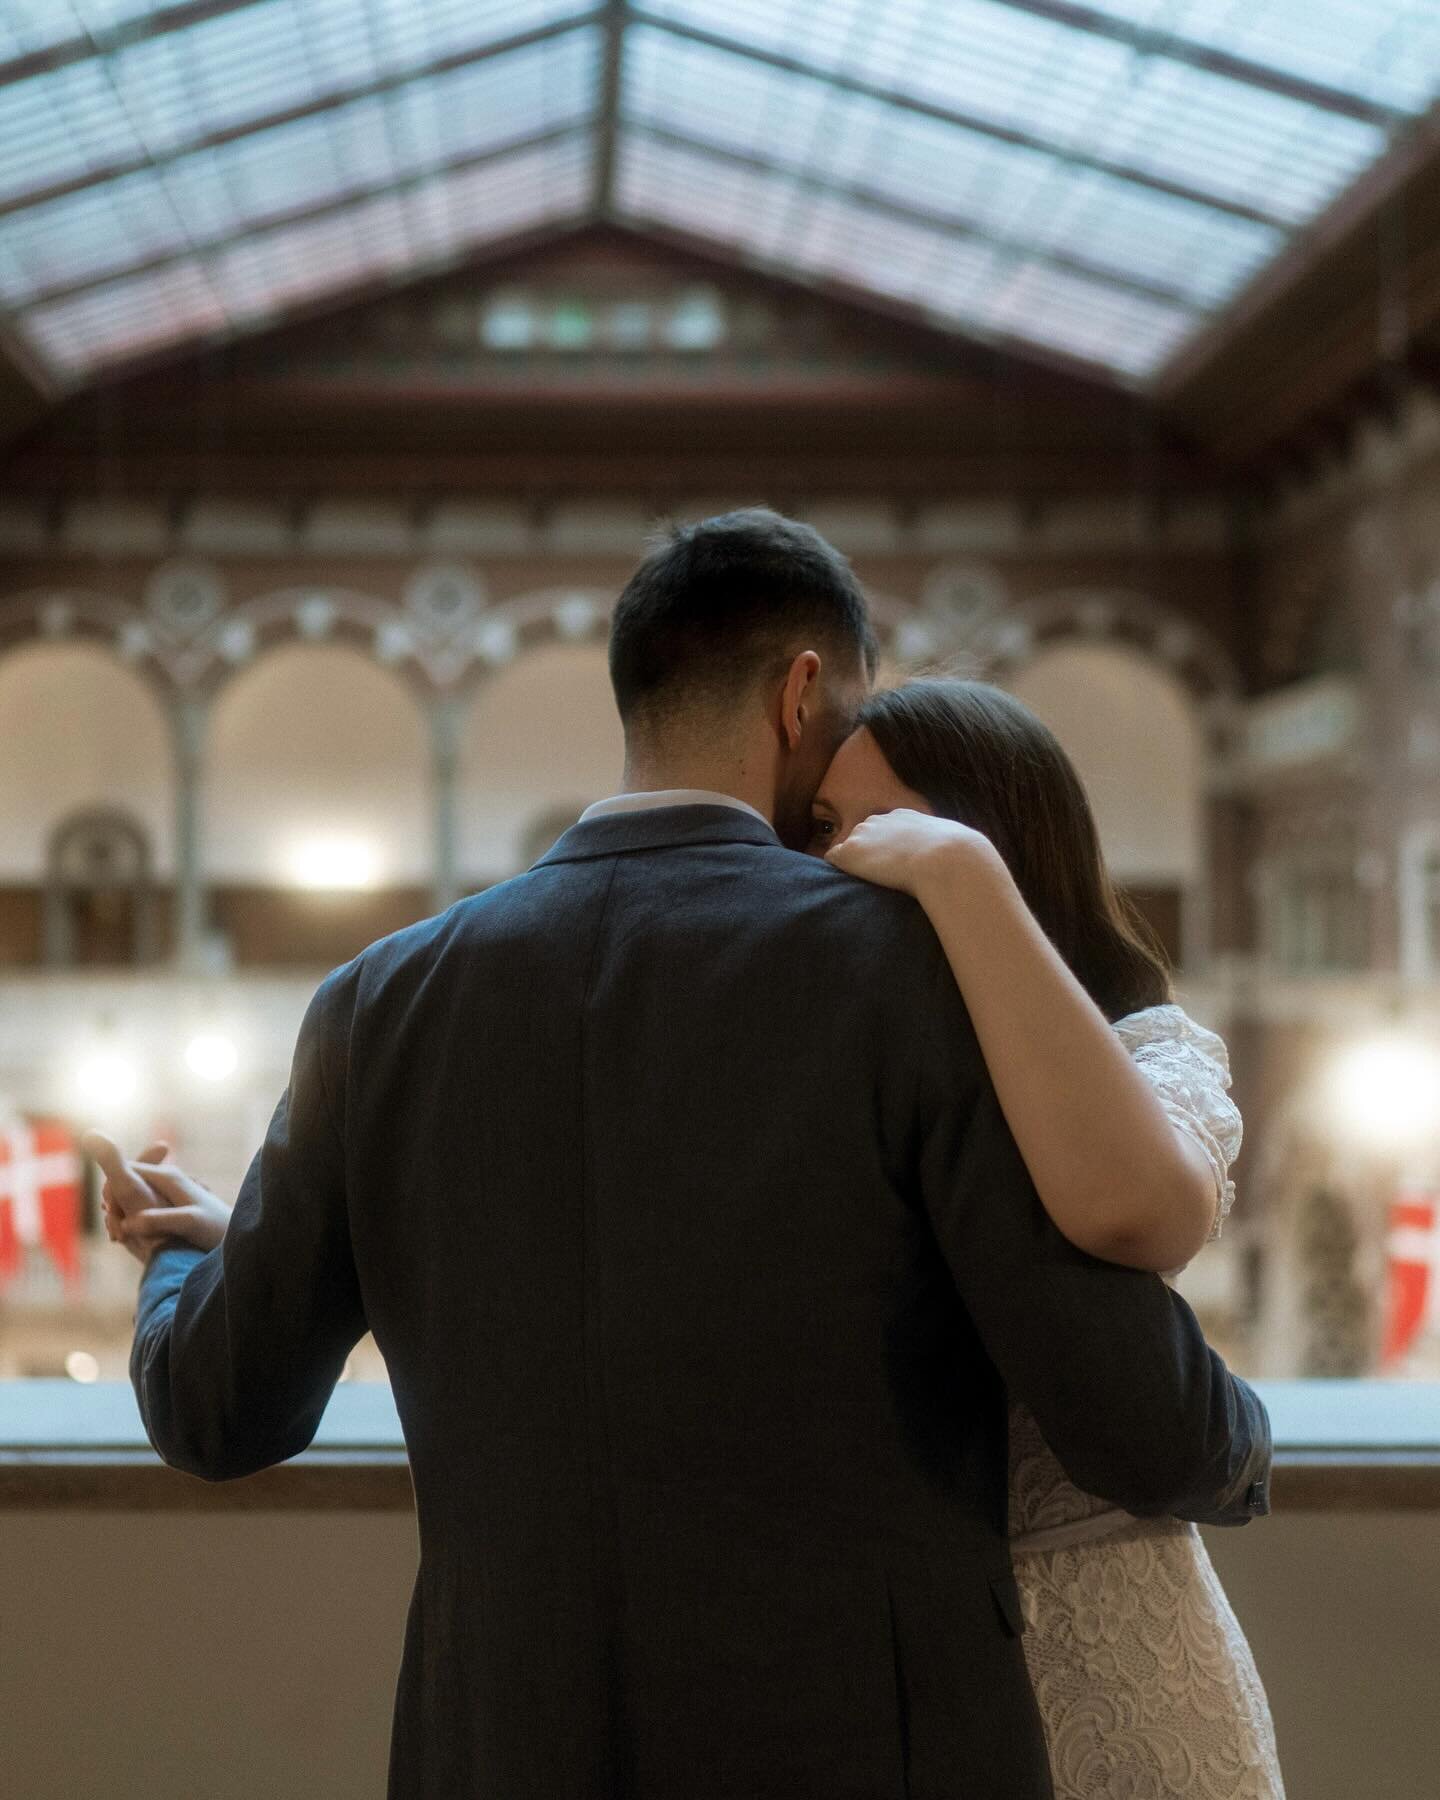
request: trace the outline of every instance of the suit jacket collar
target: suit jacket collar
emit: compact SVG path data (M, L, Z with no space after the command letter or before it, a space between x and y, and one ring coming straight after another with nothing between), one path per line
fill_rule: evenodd
M779 849L780 841L772 826L732 806L691 804L605 815L573 825L534 867L627 853L651 851L711 843L739 843Z

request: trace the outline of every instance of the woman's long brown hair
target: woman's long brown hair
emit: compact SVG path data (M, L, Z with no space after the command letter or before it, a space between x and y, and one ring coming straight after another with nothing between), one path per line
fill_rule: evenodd
M1109 878L1089 801L1074 766L1049 728L1015 697L992 685L963 679L922 678L871 696L858 722L869 730L899 780L923 796L937 814L964 823L988 837L1004 859L1025 901L1067 964L1109 1020L1172 999L1168 963L1154 933Z

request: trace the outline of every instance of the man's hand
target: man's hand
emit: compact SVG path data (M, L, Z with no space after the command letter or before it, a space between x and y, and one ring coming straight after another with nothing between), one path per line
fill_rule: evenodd
M108 1235L144 1264L167 1238L185 1241L206 1252L221 1243L232 1209L217 1195L166 1161L168 1146L161 1141L146 1147L139 1159L127 1160L111 1138L94 1131L83 1138L81 1147L97 1161L105 1176L102 1194Z

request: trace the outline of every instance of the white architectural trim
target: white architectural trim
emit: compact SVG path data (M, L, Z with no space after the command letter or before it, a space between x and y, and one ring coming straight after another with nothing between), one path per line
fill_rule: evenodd
M1402 838L1399 852L1397 897L1399 912L1400 969L1403 981L1417 985L1440 981L1440 936L1432 934L1431 906L1437 906L1429 891L1431 860L1435 860L1436 873L1433 878L1440 884L1440 823L1428 821L1410 828Z

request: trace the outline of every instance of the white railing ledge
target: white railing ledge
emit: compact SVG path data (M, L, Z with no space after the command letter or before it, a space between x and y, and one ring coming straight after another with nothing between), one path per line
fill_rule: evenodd
M1255 1383L1270 1412L1277 1453L1409 1452L1440 1459L1440 1384L1415 1382L1290 1380ZM121 1382L83 1384L69 1380L35 1379L0 1382L0 1452L101 1449L149 1449L131 1386ZM385 1382L349 1381L337 1385L314 1442L318 1450L402 1450L403 1438L391 1388Z

